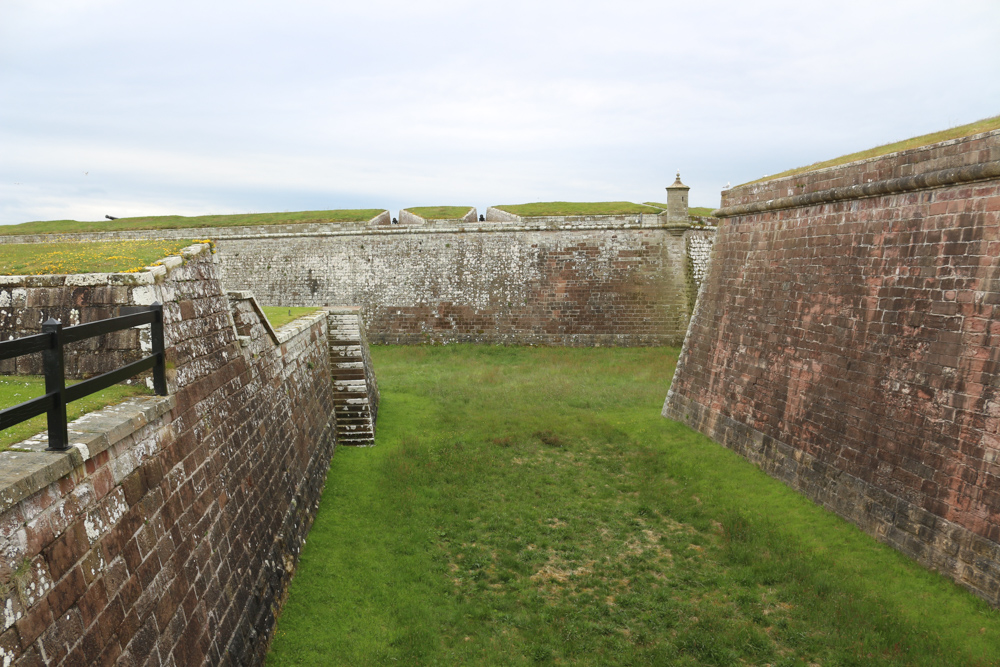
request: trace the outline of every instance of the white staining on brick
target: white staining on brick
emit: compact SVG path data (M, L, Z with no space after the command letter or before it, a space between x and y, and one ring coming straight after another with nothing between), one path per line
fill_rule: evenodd
M8 595L3 608L3 614L4 622L3 629L6 630L22 617L21 610L14 610L13 590ZM0 652L4 649L0 648Z

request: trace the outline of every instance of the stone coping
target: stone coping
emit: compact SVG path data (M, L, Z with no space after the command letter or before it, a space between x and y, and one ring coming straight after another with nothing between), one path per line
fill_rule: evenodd
M0 451L0 513L4 512L20 501L43 489L84 465L85 461L105 451L121 440L172 410L176 405L176 398L172 396L139 396L85 415L70 423L68 429L70 447L64 451L47 451L47 431L14 445L18 451Z
M316 311L293 320L283 325L276 330L275 334L277 344L285 343L317 323L326 319L327 313L325 309L318 306Z
M723 218L762 212L811 206L841 201L889 195L1000 178L1000 160L978 164L923 173L914 175L816 191L804 194L736 205L719 209L713 212L713 216Z
M278 343L278 336L274 328L264 313L262 308L252 292L248 290L232 290L227 292L227 295L230 300L248 300L257 314L262 324L268 332L273 342Z
M331 225L325 227L317 224L284 226L286 231L263 233L246 228L231 228L225 234L207 235L216 241L294 238L320 238L325 237L463 233L496 233L561 231L585 231L647 229L683 230L705 228L698 224L667 222L665 216L646 215L656 221L636 221L634 216L581 216L568 222L564 219L526 219L521 222L504 221L465 223L453 220L427 225L390 225L344 229ZM71 284L114 284L129 285L152 284L160 273L157 269L151 279L147 273L97 274L82 274L57 278L70 278L80 282L59 281L56 285ZM50 276L0 276L0 285L33 286L54 286ZM154 230L138 231L105 236L100 233L88 234L86 241L121 239L155 239ZM17 237L0 237L0 243L38 243L56 240L33 237L16 241L4 240ZM84 275L94 277L83 280ZM98 277L103 277L102 282L97 282ZM36 281L29 284L25 281Z

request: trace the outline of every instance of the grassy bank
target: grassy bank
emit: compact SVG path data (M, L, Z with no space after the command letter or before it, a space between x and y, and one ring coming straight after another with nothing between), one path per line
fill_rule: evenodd
M255 213L226 215L184 216L154 216L123 218L113 220L91 221L62 220L26 222L21 224L0 226L0 235L15 235L61 233L73 233L196 228L337 222L365 222L382 213L384 209L350 209L343 210L308 211L277 213Z
M336 450L322 502L274 640L268 665L517 665L540 664L625 665L988 665L1000 654L1000 615L944 579L917 566L758 471L744 460L687 428L658 416L678 352L661 349L542 349L446 346L372 348L382 396L376 448Z
M617 202L542 202L514 205L507 205L497 206L498 209L524 217L541 216L615 215L624 215L645 213L654 215L661 213L660 209L650 206L628 202L621 201Z
M1000 129L1000 116L995 116L968 124L896 142L849 154L832 159L793 169L758 179L745 184L761 182L844 164L851 162L916 148L936 143L964 137L993 130Z
M425 219L461 219L473 208L469 206L431 206L429 207L418 207L403 209Z
M688 207L688 214L692 216L709 217L715 209L708 207ZM660 208L666 211L667 207L666 203L648 202L644 202L648 205Z
M129 272L138 270L170 255L179 254L180 250L192 244L191 240L160 240L156 241L125 241L80 243L76 242L29 244L0 244L0 275L56 275L101 272Z
M151 390L140 384L126 385L122 384L111 387L67 405L67 418L71 421L85 414L122 401L133 396L151 394ZM44 379L40 376L0 376L0 409L7 408L43 395L44 391ZM43 414L9 428L0 431L0 452L21 441L47 429L46 416Z

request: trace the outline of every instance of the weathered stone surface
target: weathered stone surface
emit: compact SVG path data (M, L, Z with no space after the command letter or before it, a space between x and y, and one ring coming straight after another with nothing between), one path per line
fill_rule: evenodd
M261 664L284 590L317 506L334 446L335 427L325 312L272 332L248 297L229 301L219 279L220 266L204 245L169 265L148 292L126 288L116 306L159 300L164 303L168 352L175 364L170 397L142 397L88 416L71 425L72 448L66 453L41 452L42 437L25 444L33 451L0 453L0 581L7 584L1 604L0 658L10 665L33 665L41 655L49 664L85 664L97 661L175 664L219 664L223 655L232 664ZM243 327L252 346L240 348L236 326Z
M709 255L701 250L715 230L669 221L665 215L555 216L521 218L491 207L481 224L471 210L464 220L426 220L413 215L392 226L387 212L366 223L319 223L257 227L117 232L87 236L87 240L187 236L215 239L226 287L232 290L248 290L265 305L308 306L360 304L372 342L406 343L460 341L529 344L588 345L644 345L681 343ZM0 336L20 336L35 332L50 315L65 322L107 318L123 297L107 293L108 286L146 291L138 303L152 303L152 284L162 280L163 266L144 274L109 274L77 293L60 277L51 285L33 276L6 283L0 278ZM81 376L98 372L101 361L92 348L72 352L67 359L68 373ZM125 332L122 339L103 344L104 359L125 361L137 333ZM0 372L37 372L40 362L27 360L15 369L11 362L0 362ZM64 239L72 234L49 237L0 237L0 243ZM30 308L18 317L4 303L30 299Z
M846 165L724 191L722 215L710 265L664 408L664 415L680 420L740 452L778 478L929 567L939 570L997 606L1000 602L1000 355L1000 174L974 166L1000 160L1000 132L996 131Z
M510 224L469 222L469 226L397 226L393 229L366 229L351 233L251 238L219 237L218 249L229 287L251 290L263 304L324 306L347 302L361 306L369 336L376 343L408 343L454 341L581 345L631 345L678 344L682 340L696 287L688 278L690 271L684 227L644 227L641 215L617 220L566 218Z

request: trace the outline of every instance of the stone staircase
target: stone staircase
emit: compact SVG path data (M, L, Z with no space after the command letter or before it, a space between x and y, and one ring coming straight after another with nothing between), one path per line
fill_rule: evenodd
M373 446L379 399L379 395L362 320L360 307L327 307L327 312L330 365L335 395L334 400L338 445Z

